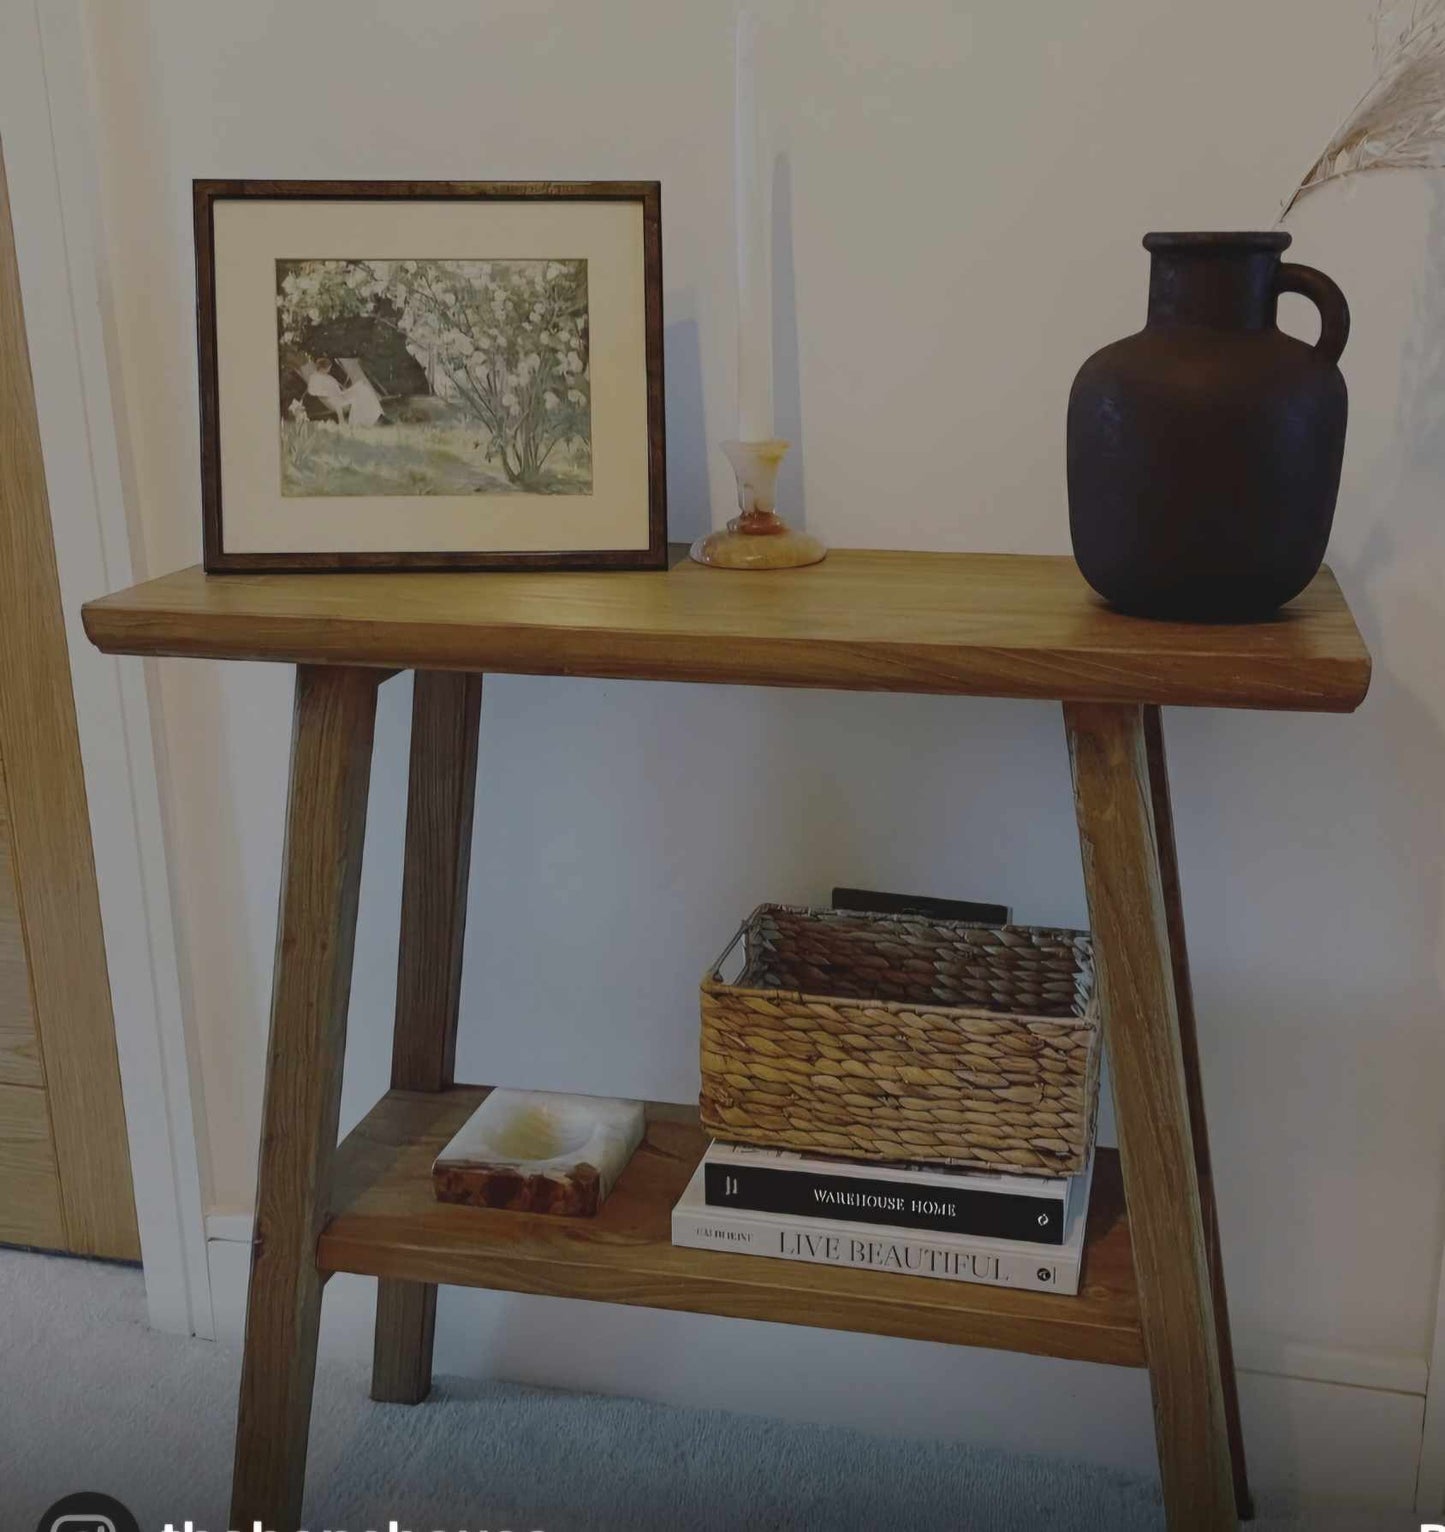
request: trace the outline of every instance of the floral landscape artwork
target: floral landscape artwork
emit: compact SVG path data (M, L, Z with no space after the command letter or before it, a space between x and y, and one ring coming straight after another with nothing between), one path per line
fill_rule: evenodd
M287 497L530 494L585 495L593 492L587 261L578 259L277 259L276 280L282 495Z

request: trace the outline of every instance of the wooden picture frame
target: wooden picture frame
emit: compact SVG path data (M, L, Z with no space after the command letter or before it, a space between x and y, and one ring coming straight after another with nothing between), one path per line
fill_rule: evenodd
M210 573L422 569L663 569L667 561L660 186L657 182L430 182L199 180L193 183L205 569Z

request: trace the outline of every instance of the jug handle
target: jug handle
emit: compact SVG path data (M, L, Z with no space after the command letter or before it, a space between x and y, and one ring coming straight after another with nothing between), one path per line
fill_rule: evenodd
M1330 364L1338 361L1346 345L1350 331L1350 314L1347 302L1341 290L1333 280L1317 269L1302 264L1284 263L1279 267L1276 285L1277 292L1296 292L1308 298L1319 310L1321 318L1321 332L1314 349Z

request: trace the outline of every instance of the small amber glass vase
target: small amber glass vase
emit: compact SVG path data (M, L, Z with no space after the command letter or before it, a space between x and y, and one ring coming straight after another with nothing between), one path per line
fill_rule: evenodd
M692 545L689 556L697 562L714 568L752 570L785 569L817 564L826 557L827 549L818 538L789 527L774 511L777 473L790 444L782 439L755 442L730 441L721 444L737 476L739 515L730 520L726 529L701 538Z

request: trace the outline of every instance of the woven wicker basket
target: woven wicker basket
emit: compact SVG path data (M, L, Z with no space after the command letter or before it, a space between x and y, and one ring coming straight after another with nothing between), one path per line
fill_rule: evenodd
M1091 1147L1098 1087L1100 1030L1089 933L1071 930L986 925L764 905L753 912L702 982L702 1123L715 1136L740 1142L869 1160L945 1162L1048 1175L1075 1174L1084 1168ZM739 941L746 943L743 969L734 983L721 975Z

